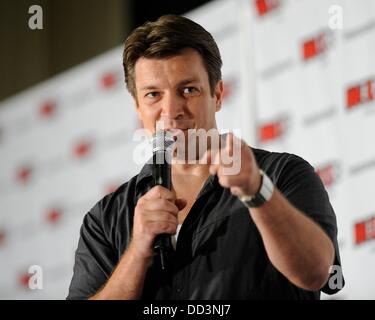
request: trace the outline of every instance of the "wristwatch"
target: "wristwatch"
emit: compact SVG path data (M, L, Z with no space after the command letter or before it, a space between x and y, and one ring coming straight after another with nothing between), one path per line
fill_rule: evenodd
M256 194L251 196L247 195L240 196L240 200L243 202L246 207L251 208L256 208L261 206L271 198L274 188L273 182L271 180L262 170L260 170L261 180L261 185L259 190Z

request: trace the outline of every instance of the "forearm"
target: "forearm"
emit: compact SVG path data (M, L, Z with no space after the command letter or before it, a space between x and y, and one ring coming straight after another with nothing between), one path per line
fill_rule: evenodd
M309 290L317 290L321 288L329 277L329 267L333 264L334 254L334 248L331 240L320 227L296 208L290 204L284 196L275 188L271 199L261 207L251 209L250 213L252 218L261 234L268 256L275 267L294 284L302 288Z
M108 281L100 291L90 298L90 300L131 300L138 299L141 297L145 276L149 263L149 259L142 258L138 257L132 249L128 249L124 254Z

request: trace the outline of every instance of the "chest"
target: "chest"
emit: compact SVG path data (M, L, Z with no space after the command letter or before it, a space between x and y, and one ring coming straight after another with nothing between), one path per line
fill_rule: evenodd
M176 197L180 199L182 198L186 201L186 205L183 209L179 211L178 216L178 224L182 224L189 213L195 202L198 196L200 190L188 188L184 189L179 189L175 190L176 193Z
M252 293L259 294L260 289L257 284L264 284L263 277L267 263L267 256L261 244L261 238L251 220L246 208L241 204L225 207L221 206L220 200L216 198L210 199L206 202L199 201L190 213L194 215L199 213L198 221L187 219L180 232L177 248L173 259L176 270L184 269L184 272L177 272L173 274L173 280L165 292L162 284L152 298L187 299L245 299L251 297ZM159 273L155 273L155 278L159 280Z
M185 200L187 204L178 214L178 224L182 224L186 217L189 213L195 202L203 186L205 181L199 180L191 179L191 181L179 181L173 183L173 188L176 194L176 197L181 199L181 198Z

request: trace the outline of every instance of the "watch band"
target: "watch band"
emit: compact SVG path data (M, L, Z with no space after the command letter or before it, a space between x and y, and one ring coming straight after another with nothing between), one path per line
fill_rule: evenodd
M240 199L245 205L246 207L251 208L256 208L261 206L271 198L274 188L273 182L271 180L262 170L260 170L261 180L261 185L259 190L256 194L251 196L247 195L241 196Z

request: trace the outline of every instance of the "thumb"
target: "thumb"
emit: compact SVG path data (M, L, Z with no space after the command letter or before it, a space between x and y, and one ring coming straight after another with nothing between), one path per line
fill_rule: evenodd
M181 199L176 199L175 202L175 204L179 210L181 210L187 205L187 201L185 199L179 198Z

